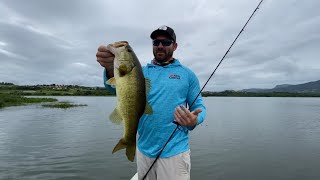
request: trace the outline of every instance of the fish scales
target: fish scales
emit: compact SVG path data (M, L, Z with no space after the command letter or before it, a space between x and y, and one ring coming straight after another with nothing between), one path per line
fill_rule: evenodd
M122 149L126 149L126 155L129 161L133 161L134 159L136 148L136 136L139 120L143 113L148 114L152 114L152 109L148 103L146 99L146 94L149 89L149 81L144 78L142 68L140 63L137 57L132 49L126 41L121 41L108 45L108 49L115 55L114 64L114 77L109 79L106 83L116 87L117 100L117 104L115 109L110 116L110 120L115 123L123 123L123 135L116 146L114 148L112 152L114 153Z

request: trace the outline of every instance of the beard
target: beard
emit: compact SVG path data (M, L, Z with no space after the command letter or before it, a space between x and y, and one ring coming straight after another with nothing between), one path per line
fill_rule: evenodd
M153 53L154 55L154 57L156 61L161 63L166 62L170 60L171 60L171 59L173 55L173 51L168 51L170 50L166 51L165 49L154 49Z

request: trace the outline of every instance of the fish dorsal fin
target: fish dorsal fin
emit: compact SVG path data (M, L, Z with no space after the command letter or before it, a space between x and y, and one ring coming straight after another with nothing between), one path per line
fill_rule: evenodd
M122 120L122 118L120 114L117 112L119 112L117 108L116 107L112 113L111 113L109 117L110 121L116 124L121 124Z
M145 83L146 95L148 95L150 91L151 85L151 81L149 79L145 78Z
M144 109L144 114L153 114L153 112L152 108L148 102L149 101L146 101L145 110Z
M116 79L113 77L109 79L105 82L106 84L111 86L114 87L116 86Z

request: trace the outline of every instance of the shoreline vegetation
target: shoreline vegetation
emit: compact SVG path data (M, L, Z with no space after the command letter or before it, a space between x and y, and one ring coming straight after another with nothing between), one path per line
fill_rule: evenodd
M25 105L33 103L38 103L47 102L52 104L47 104L41 105L45 107L60 108L67 108L79 106L87 106L84 104L72 104L69 102L56 102L59 101L55 98L31 97L26 96L115 96L115 95L106 91L104 87L87 87L75 85L58 85L54 84L48 85L39 85L23 86L15 85L12 83L6 83L2 82L0 85L0 109L5 107L14 106ZM212 92L206 91L201 93L203 97L209 97L214 96L219 97L285 97L320 97L320 93L318 92L307 93L291 92L247 92L241 91L228 90L220 92Z
M0 109L7 107L14 106L21 106L31 104L40 103L44 103L41 107L60 108L64 109L73 107L84 106L88 106L85 104L74 104L70 102L63 101L58 103L58 99L50 97L27 97L30 96L83 96L106 95L111 95L107 92L102 92L102 88L101 90L77 86L66 86L64 87L52 85L45 85L27 86L23 86L15 85L12 83L5 83L1 82L0 85Z
M58 99L54 98L33 97L27 97L19 95L5 94L0 93L0 109L2 108L14 106L21 106L31 104L40 103L44 103L46 104L42 104L42 107L56 108L60 108L64 109L73 107L84 106L88 106L85 104L72 104L71 102L65 101L58 102Z
M215 96L234 97L320 97L320 93L311 92L313 93L301 92L247 92L243 91L225 90L227 91L217 92L202 92L202 96L205 97Z
M30 104L46 102L54 102L58 101L57 99L53 98L35 98L20 96L21 95L6 94L0 93L0 109L5 107L16 106L26 105Z
M62 101L60 102L47 104L43 104L42 107L56 108L60 108L64 109L73 107L84 106L88 106L85 104L73 104L70 102L66 101Z

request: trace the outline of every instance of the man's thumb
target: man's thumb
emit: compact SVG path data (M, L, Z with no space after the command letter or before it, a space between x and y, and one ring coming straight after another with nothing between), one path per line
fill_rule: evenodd
M197 115L202 112L202 109L198 108L200 109L197 109L194 111L193 112L194 115Z

